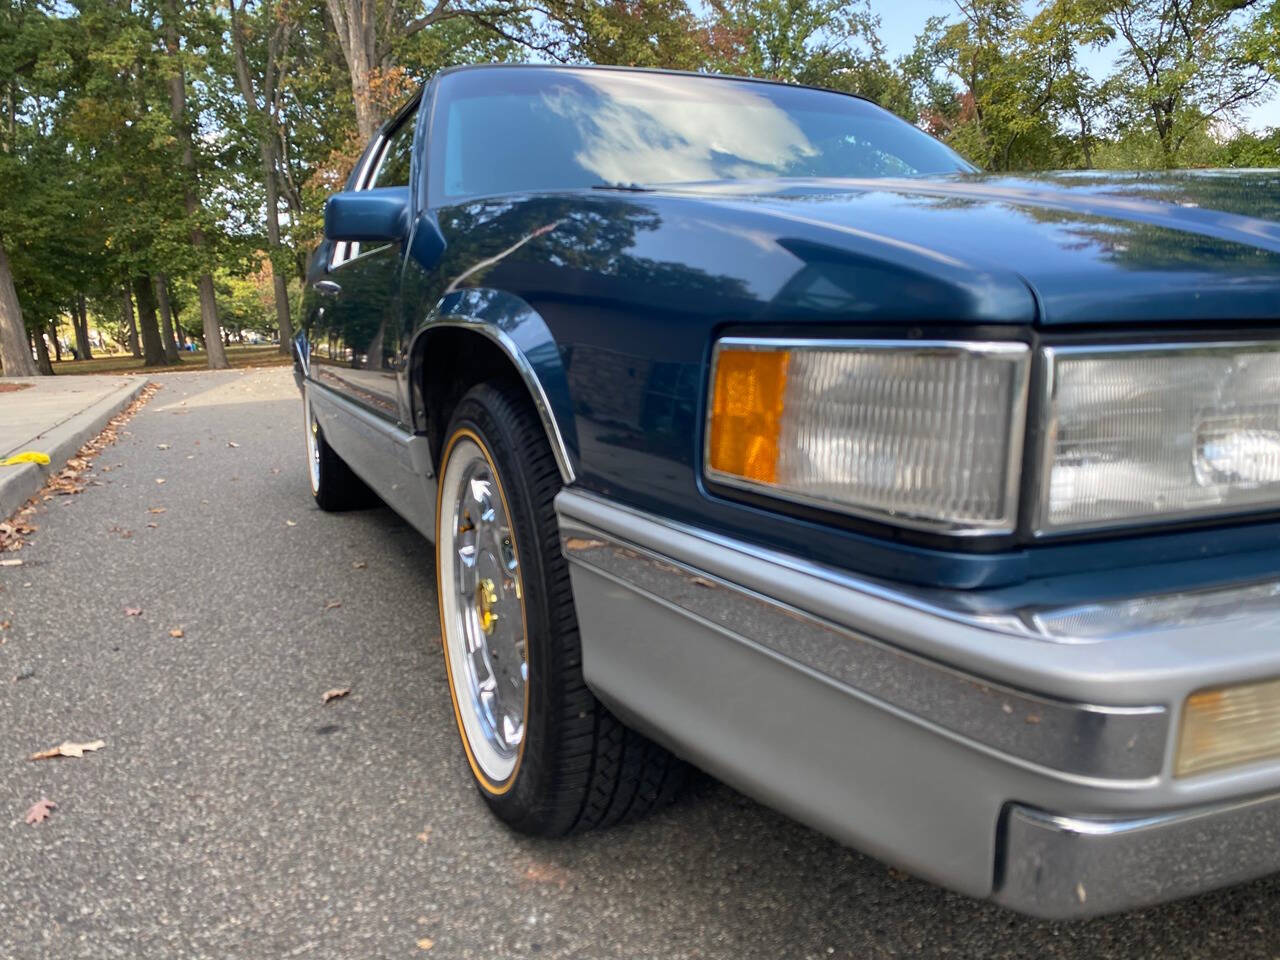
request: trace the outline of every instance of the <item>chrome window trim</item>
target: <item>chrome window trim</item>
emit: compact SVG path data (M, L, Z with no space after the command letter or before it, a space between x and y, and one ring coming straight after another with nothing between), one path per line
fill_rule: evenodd
M718 484L757 493L778 501L802 504L831 512L876 521L897 527L961 537L1006 536L1016 531L1020 509L1020 494L1023 454L1026 434L1032 352L1029 345L1020 341L842 339L729 336L718 339L714 344L706 390L707 403L702 425L702 472L704 478ZM968 353L977 356L1006 357L1013 361L1013 407L1010 413L1005 492L1005 514L1000 523L985 524L939 521L911 517L810 496L758 483L713 469L710 465L710 421L718 357L723 349L776 351L794 349L852 349L873 351Z
M1048 499L1056 433L1054 411L1056 391L1056 362L1059 357L1084 358L1121 355L1134 356L1162 356L1189 351L1212 352L1237 352L1243 350L1280 351L1280 339L1252 339L1246 340L1183 341L1152 344L1118 344L1041 347L1037 361L1043 371L1036 405L1041 420L1036 426L1036 444L1029 462L1035 466L1024 487L1032 536L1041 539L1084 532L1150 528L1171 522L1243 516L1280 508L1280 496L1274 503L1187 510L1053 526L1047 524Z
M1137 782L1161 774L1168 741L1169 712L1165 706L1105 706L1046 697L989 680L924 657L731 582L603 529L599 523L574 515L573 502L586 499L604 509L621 510L596 499L566 492L557 499L564 553L571 563L587 568L708 624L784 657L831 680L989 749L1061 774L1105 780ZM859 591L860 584L848 580L844 585ZM636 514L661 525L663 520Z

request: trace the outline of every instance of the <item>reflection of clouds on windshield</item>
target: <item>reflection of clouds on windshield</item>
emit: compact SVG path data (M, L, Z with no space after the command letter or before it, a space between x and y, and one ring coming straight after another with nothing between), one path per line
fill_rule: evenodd
M562 88L542 94L548 107L576 124L583 134L583 145L574 160L608 183L693 181L777 175L797 160L818 153L793 120L773 102L751 91L748 84L725 84L713 101L691 97L688 83L662 75L613 76L580 78L599 95L590 102L577 91Z

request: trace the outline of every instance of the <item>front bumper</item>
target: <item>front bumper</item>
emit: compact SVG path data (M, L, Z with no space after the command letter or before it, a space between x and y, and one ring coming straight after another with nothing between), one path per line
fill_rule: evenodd
M744 792L867 852L962 892L1041 916L1068 917L1128 909L1280 871L1280 762L1179 780L1171 776L1174 735L1185 695L1203 686L1280 675L1280 648L1273 642L1280 613L1265 610L1233 622L1228 637L1211 623L1083 644L1059 643L1018 631L1016 624L959 613L922 594L908 594L790 557L763 552L568 490L556 501L582 629L584 674L595 692L625 719Z

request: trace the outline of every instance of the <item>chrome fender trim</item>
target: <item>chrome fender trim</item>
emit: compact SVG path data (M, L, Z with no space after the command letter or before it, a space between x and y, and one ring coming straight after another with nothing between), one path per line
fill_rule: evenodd
M416 334L412 353L418 349L418 342L435 330L448 327L465 329L486 337L500 348L515 368L529 393L545 432L563 482L567 486L575 482L576 476L566 444L544 388L531 362L510 335L490 320L467 315L450 314L437 316L425 323Z

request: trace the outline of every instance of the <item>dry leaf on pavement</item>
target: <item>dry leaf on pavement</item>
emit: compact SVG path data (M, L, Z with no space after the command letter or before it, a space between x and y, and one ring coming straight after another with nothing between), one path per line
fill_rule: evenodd
M0 560L0 566L10 567L24 565L24 559L14 558Z
M335 688L328 690L323 694L322 701L326 703L332 700L346 697L351 691L350 687L344 688Z
M105 746L105 742L101 740L96 740L91 742L79 743L67 741L55 747L34 753L29 756L29 760L38 760L56 757L72 757L77 758L82 757L84 753L98 750Z
M166 512L167 508L162 506L156 506L148 508L148 512L152 514L162 514Z
M142 607L124 607L124 613L126 617L136 617L141 615L142 611Z
M166 480L165 478L156 478L155 481L158 484L163 484L167 481Z
M156 445L158 449L162 450L166 450L170 448L170 445L166 443L161 443Z
M334 599L336 600L330 600L326 602L323 609L326 610L334 609L342 607L342 601Z
M428 951L432 949L434 945L432 938L422 937L417 942L417 946L424 951Z
M173 638L180 638L184 637L184 629L180 628L173 628L169 630L169 636Z
M288 526L292 527L297 525L296 521L290 520L286 520L285 523Z
M33 825L44 821L48 819L51 811L57 807L57 803L43 798L31 806L26 814L25 821L28 825Z
M353 569L365 569L367 565L366 561L360 560L352 563Z
M227 446L231 448L238 448L240 445L236 442L232 441L228 441Z

